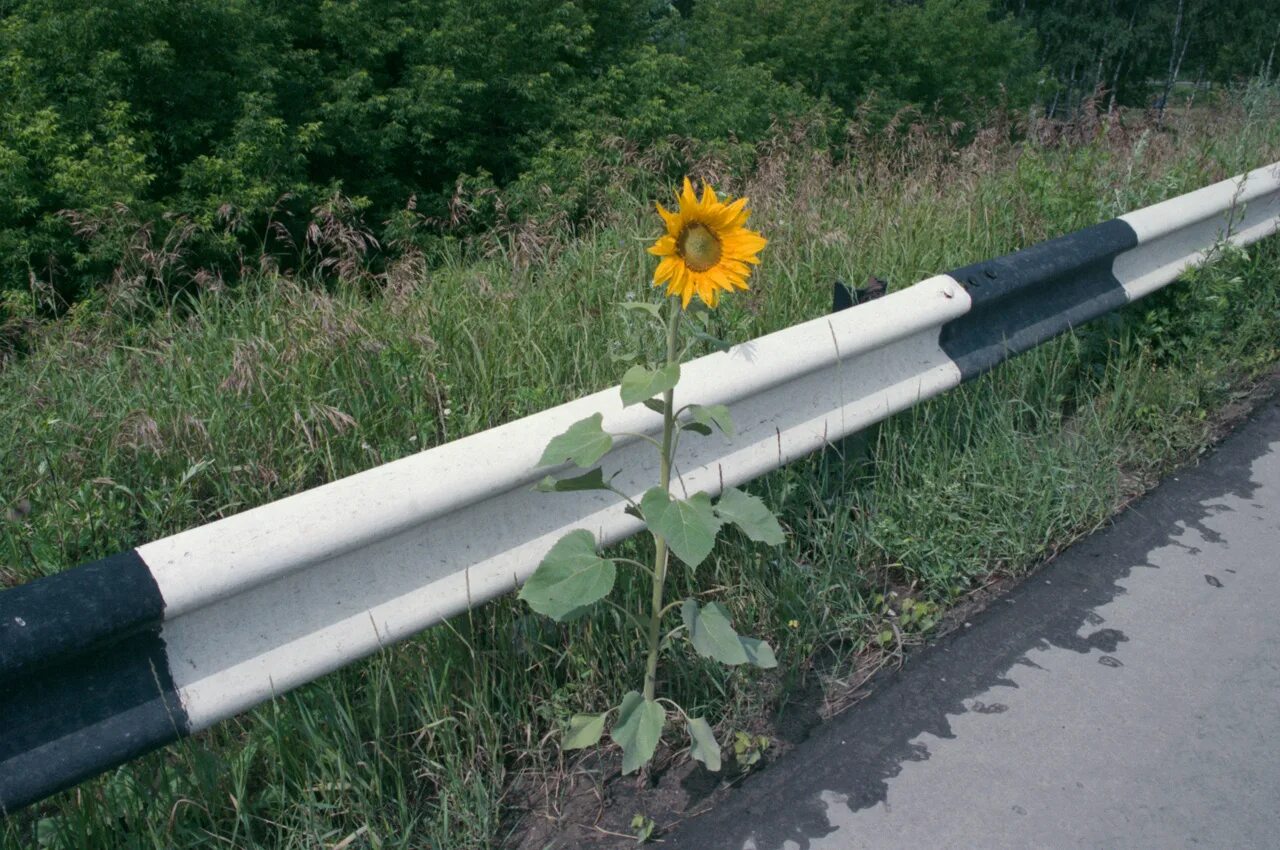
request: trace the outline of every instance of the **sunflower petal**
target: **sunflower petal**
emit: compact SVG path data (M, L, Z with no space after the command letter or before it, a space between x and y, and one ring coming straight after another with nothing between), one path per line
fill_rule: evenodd
M683 293L687 286L688 268L682 263L678 263L674 271L672 279L669 285L669 294L674 295Z
M682 223L681 217L678 211L674 212L668 210L659 203L655 205L667 228L668 235L673 237L678 234Z
M675 238L669 235L665 235L658 238L647 250L651 254L658 256L666 256L673 255L676 251L676 242Z
M654 273L654 281L656 285L667 281L672 278L675 273L678 266L678 261L675 257L667 256L660 261Z
M747 198L741 198L731 203L721 205L719 212L717 224L721 227L727 229L732 229L740 224L739 218L743 212L743 208L747 202Z
M733 232L721 241L725 253L731 258L753 262L748 255L755 255L767 246L767 240L754 231L740 229Z
M688 215L699 207L699 202L690 179L686 176L683 182L683 189L679 197L680 209L682 216Z
M702 195L700 203L703 209L710 212L720 205L713 188L708 184L704 182Z

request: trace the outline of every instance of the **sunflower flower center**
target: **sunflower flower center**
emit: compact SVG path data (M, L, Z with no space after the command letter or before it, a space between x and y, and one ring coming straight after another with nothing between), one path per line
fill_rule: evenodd
M722 247L720 241L714 232L701 223L694 222L688 225L681 232L677 240L677 251L689 269L695 272L705 272L717 264L722 256Z

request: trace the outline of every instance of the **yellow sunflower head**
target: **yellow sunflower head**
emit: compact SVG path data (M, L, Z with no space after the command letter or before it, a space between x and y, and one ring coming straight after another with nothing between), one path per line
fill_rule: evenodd
M666 224L666 232L647 250L661 259L654 274L654 286L666 284L667 296L680 296L682 308L686 308L695 294L709 307L716 307L721 293L746 288L751 265L760 263L757 255L768 243L759 234L744 227L749 215L746 197L728 203L719 201L711 187L704 184L701 198L696 197L690 179L684 178L683 191L678 194L678 209L674 213L657 204L657 209Z

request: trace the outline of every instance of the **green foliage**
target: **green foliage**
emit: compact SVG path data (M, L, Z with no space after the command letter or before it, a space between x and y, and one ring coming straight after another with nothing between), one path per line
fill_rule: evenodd
M1194 80L1196 89L1210 82L1229 84L1248 77L1270 77L1278 70L1274 56L1280 36L1275 24L1280 7L1271 2L1251 0L998 0L997 5L1039 36L1041 61L1048 76L1038 95L1050 117L1072 117L1083 101L1100 92L1111 102L1143 107L1158 106L1173 94L1177 79Z
M641 813L637 813L632 817L631 826L635 834L636 842L642 844L648 841L656 827L656 822L651 818Z
M694 422L707 427L716 426L726 437L733 438L736 432L736 428L728 408L724 405L719 404L706 406L694 404L688 406L688 412Z
M361 229L367 215L381 242L405 247L404 221L417 222L410 230L464 228L493 221L492 187L513 185L507 205L511 210L586 210L588 194L601 186L587 164L609 138L643 146L676 135L718 143L734 134L761 139L775 119L810 106L763 72L672 52L676 20L658 10L611 0L540 0L514 5L487 0L358 0L275 2L21 0L8 4L0 27L0 195L0 289L26 288L31 270L71 300L89 295L129 254L129 238L144 226L161 242L172 227L188 228L185 279L238 276L245 254L298 266L319 206L339 192L353 200ZM128 219L112 223L107 212L127 208ZM171 270L167 285L181 285L185 277Z
M596 745L602 737L605 724L607 717L607 713L595 715L574 715L570 720L569 728L562 741L562 747L566 750L582 749Z
M563 434L551 439L538 462L538 466L557 465L569 461L582 468L590 467L598 461L613 447L613 437L602 429L603 415L598 413L572 424Z
M122 0L103 3L28 0L11 4L0 26L0 98L0 149L20 157L21 171L11 176L20 190L0 202L0 242L4 242L0 287L26 286L28 266L59 287L65 297L79 297L96 288L121 256L134 221L159 227L163 212L197 212L182 187L187 172L232 171L241 192L273 203L285 191L307 186L304 164L289 147L304 121L289 132L280 116L304 113L298 91L315 67L293 44L295 20L267 4ZM72 209L92 226L76 228L81 234L92 233L94 246L72 239L72 228L58 213ZM116 229L103 215L120 206L133 212L131 222ZM212 218L223 198L202 205L198 213Z
M623 750L622 771L624 775L634 772L647 763L653 757L660 739L666 716L662 706L654 700L646 699L637 691L629 691L619 707L617 720L611 730L611 737Z
M720 745L716 739L711 725L704 718L689 718L687 725L687 732L691 741L691 756L704 764L707 769L713 772L719 772L722 766L721 751Z
M721 524L713 511L710 498L707 494L699 492L686 499L675 498L663 487L654 487L647 491L641 501L641 509L648 527L657 535L663 538L674 554L691 567L696 567L710 554Z
M761 758L771 743L769 737L762 735L752 735L744 731L739 730L734 732L733 748L735 759L741 769L747 769L755 765Z
M880 0L819 0L815 2L776 2L772 0L701 0L694 6L693 27L697 42L716 46L721 55L741 54L747 62L767 67L775 78L803 87L811 95L828 99L849 116L867 106L881 123L905 106L914 106L951 120L974 121L984 116L990 107L1007 99L1020 103L1028 94L1029 75L1035 68L1033 36L1008 18L995 15L988 0L928 0L922 3L885 3Z
M619 219L555 240L542 255L505 250L471 258L452 246L429 271L376 291L354 283L320 291L271 273L247 279L238 292L206 291L175 309L122 314L118 304L100 298L31 333L29 355L4 361L0 384L0 584L11 585L154 540L606 388L624 371L609 355L633 328L611 305L650 269L644 246L655 228L648 196L636 195ZM1280 246L1272 238L1124 310L884 423L864 442L799 460L745 488L777 510L789 537L778 549L729 533L697 570L672 575L672 598L722 602L739 630L766 638L786 664L771 673L707 661L676 632L664 646L660 689L691 716L714 719L727 768L733 769L737 729L752 729L742 755L761 759L760 727L816 681L838 681L866 658L884 627L889 651L922 642L927 620L991 579L1016 576L1098 524L1170 465L1195 457L1217 432L1213 416L1280 358ZM513 782L560 769L556 751L573 714L613 707L644 671L624 613L648 610L651 579L621 559L648 560L655 547L647 535L609 548L618 568L611 600L560 626L513 597L487 604L243 715L0 821L0 847L35 847L37 828L51 847L79 850L188 847L307 848L341 844L393 847L490 847L509 839ZM1260 85L1200 116L1178 114L1168 135L1066 139L1058 147L977 145L944 154L917 149L896 169L868 160L831 163L814 139L784 141L751 185L756 224L771 240L748 297L726 303L714 316L718 333L741 340L826 314L831 293L814 282L876 274L899 285L1029 244L1280 158L1275 90ZM43 293L22 288L0 299L0 325L31 322ZM686 719L669 712L668 743L692 743ZM1038 159L1034 199L1015 164L1033 154ZM600 826L625 833L633 810L613 808Z
M776 545L786 542L782 527L761 500L734 488L727 489L716 506L704 491L680 500L670 492L678 435L685 430L710 435L711 423L732 434L733 421L725 405L686 405L691 419L682 422L674 405L674 392L680 378L679 330L689 320L678 298L666 298L666 319L658 306L627 305L627 312L645 314L666 330L667 362L655 370L638 364L627 369L619 392L624 406L642 403L662 416L662 442L653 441L659 452L659 484L643 492L638 504L623 491L614 491L628 503L625 511L643 519L656 546L652 571L630 558L625 562L646 569L653 585L648 615L627 614L648 642L644 691L627 693L611 736L623 749L623 774L649 763L660 739L666 715L655 699L658 658L681 628L696 654L730 666L750 663L765 670L778 665L772 649L764 640L740 637L731 624L728 608L714 601L700 607L693 597L680 604L683 625L662 638L663 618L675 605L662 606L670 553L692 568L704 562L712 552L722 522L735 523L750 540ZM519 594L535 611L559 621L585 614L590 606L607 596L616 581L613 563L596 555L592 535L582 530L572 532L554 545ZM609 448L611 436L602 430L602 414L595 414L551 440L539 465L577 458L581 466L598 461ZM715 771L720 767L719 747L706 720L691 720L678 705L674 707L685 716L692 756ZM605 715L574 715L564 739L564 749L579 749L599 742ZM610 489L598 467L584 475L558 481L549 475L535 487L545 492L586 489Z
M747 658L747 663L762 669L772 669L778 666L777 659L771 646L768 642L758 638L739 636L739 639Z
M731 625L728 610L718 602L708 603L700 608L694 599L686 599L682 605L682 616L690 642L699 655L716 660L730 666L746 663L748 658L737 633Z
M780 82L766 69L702 45L683 31L687 24L675 20L654 34L655 43L638 44L613 66L576 89L558 127L505 193L514 213L540 216L560 215L575 219L608 217L626 199L637 194L655 196L708 160L722 161L741 173L749 170L756 157L756 144L770 136L779 124L790 124L804 117L814 121L836 123L840 117L797 86Z
M568 618L581 609L606 597L613 588L616 574L614 561L600 557L596 552L595 540L589 531L576 530L564 536L551 548L534 573L521 589L519 596L535 611L558 621Z
M546 476L536 484L534 489L540 492L567 492L587 490L610 490L610 484L604 480L602 468L597 467L581 475L558 479L551 476Z
M515 5L494 0L235 0L10 0L0 21L0 290L47 289L36 315L56 315L115 280L164 297L234 281L259 268L356 279L436 252L452 238L521 222L598 223L689 172L746 178L777 132L802 125L820 145L838 152L841 140L909 113L973 130L995 109L1041 104L1051 113L1070 110L1099 85L1116 90L1122 103L1146 105L1178 76L1223 82L1275 73L1274 8L1244 0L1215 5L1199 0L1073 0L1069 3L1002 0L704 0L684 6L604 0L533 0Z
M751 540L769 545L780 545L785 542L785 535L775 516L760 499L735 488L726 488L715 507L715 514L723 522L735 524Z
M620 393L624 407L646 401L675 387L679 380L680 374L679 363L674 363L655 369L649 369L640 365L632 366L623 376L620 388Z

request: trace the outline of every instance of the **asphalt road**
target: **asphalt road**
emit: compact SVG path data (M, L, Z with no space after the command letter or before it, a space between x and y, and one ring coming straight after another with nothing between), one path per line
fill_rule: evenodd
M873 695L819 730L789 755L748 781L725 804L677 829L663 844L671 850L845 850L849 848L1280 848L1280 404L1271 402L1195 468L1179 473L1120 516L1114 525L1075 546L960 630L910 660L903 670L881 681Z

